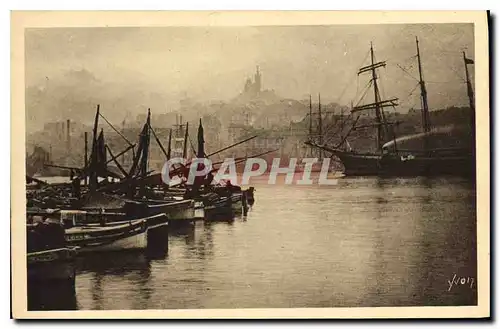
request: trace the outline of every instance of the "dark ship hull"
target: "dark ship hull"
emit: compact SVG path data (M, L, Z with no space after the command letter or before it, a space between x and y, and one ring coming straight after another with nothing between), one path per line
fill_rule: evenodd
M332 150L325 148L324 149L330 152L334 155L338 157L342 163L344 167L343 174L347 176L368 176L379 175L381 171L380 165L380 161L381 157L375 154L364 154L352 152L348 152L339 150Z
M460 176L473 178L475 175L475 164L474 157L470 154L449 154L437 153L429 155L424 155L406 156L393 153L382 155L363 153L349 152L336 149L331 149L327 147L321 147L340 159L344 167L343 173L347 176L381 176L404 177L433 176Z
M458 155L450 155L416 156L412 158L407 158L403 156L391 155L380 158L380 176L387 176L409 177L422 176L455 176L475 178L475 162L472 156Z

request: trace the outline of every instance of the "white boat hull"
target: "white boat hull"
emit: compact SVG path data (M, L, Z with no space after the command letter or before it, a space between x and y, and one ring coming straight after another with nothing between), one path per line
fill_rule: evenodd
M126 250L130 250L147 249L147 231L142 232L136 235L117 240L109 244L83 247L79 252L81 253L90 252L106 252Z
M192 206L184 209L180 209L172 212L168 214L170 220L178 221L179 220L191 220L195 218L195 210L194 205Z
M147 249L147 223L145 219L132 221L127 224L118 224L101 227L95 225L91 225L79 227L68 228L65 233L65 238L68 244L79 247L79 253L126 250L139 249Z

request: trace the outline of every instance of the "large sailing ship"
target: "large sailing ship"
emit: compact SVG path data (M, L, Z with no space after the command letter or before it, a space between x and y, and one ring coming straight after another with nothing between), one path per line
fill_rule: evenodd
M474 138L474 108L473 91L469 76L467 65L474 63L463 54L466 73L467 92L469 97L471 116L469 131L471 135L464 139L469 141L453 147L448 146L440 147L439 142L450 133L443 129L431 129L426 86L423 79L422 68L418 39L416 39L417 61L419 72L419 79L423 133L406 136L396 136L395 127L399 122L389 122L384 108L398 106L398 98L382 99L378 83L377 69L387 66L385 61L376 62L372 44L370 50L371 64L359 69L358 74L371 73L370 83L374 92L374 102L360 106L352 107L351 114L353 125L346 134L342 134L340 142L334 146L323 144L310 140L305 143L328 152L340 159L344 167L344 175L349 176L367 176L371 175L384 176L416 176L455 175L472 177L475 173ZM361 152L346 146L348 137L354 130L376 127L376 150L371 152ZM361 113L374 110L375 123L357 125ZM421 147L404 148L408 141L417 142Z

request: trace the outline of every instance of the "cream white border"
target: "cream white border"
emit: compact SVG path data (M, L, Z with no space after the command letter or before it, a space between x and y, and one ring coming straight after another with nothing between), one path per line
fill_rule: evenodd
M489 128L489 66L487 18L485 11L271 11L240 11L208 12L192 11L186 12L124 11L120 12L106 11L69 11L47 12L19 11L11 13L11 128L12 143L11 164L12 284L12 308L14 318L186 318L190 319L199 318L415 318L419 317L434 318L485 317L490 316L490 223L490 200L489 183L490 179ZM25 214L25 165L24 64L24 29L31 27L87 27L110 26L208 26L288 25L372 24L398 24L418 23L475 23L476 135L478 169L477 173L478 289L478 306L470 307L388 307L364 308L276 309L154 310L130 311L58 311L30 312L26 310L26 252L24 220Z

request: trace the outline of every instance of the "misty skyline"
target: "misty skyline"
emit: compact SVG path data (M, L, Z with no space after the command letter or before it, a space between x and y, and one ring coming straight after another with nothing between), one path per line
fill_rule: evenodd
M185 96L201 101L220 100L227 101L240 94L247 78L253 76L257 64L261 69L263 89L274 89L279 96L299 100L320 93L323 99L349 105L366 84L367 76L356 78L359 67L369 64L369 48L372 41L377 61L387 61L387 67L381 70L382 96L400 98L400 111L405 112L411 107L419 107L419 93L416 87L418 75L416 60L415 36L419 38L424 77L427 83L430 110L453 106L464 106L468 104L465 86L462 50L470 58L474 58L473 24L400 24L392 25L273 26L265 27L212 27L70 28L26 29L26 87L38 88L42 92L54 85L65 85L69 72L84 70L100 83L112 87L105 97L114 97L118 101L132 90L145 94L157 94L168 100L169 108ZM81 97L85 99L86 88L73 80L70 85L78 90L81 86ZM102 96L88 95L97 101ZM134 108L126 109L136 114ZM94 111L94 107L89 107L88 112Z

